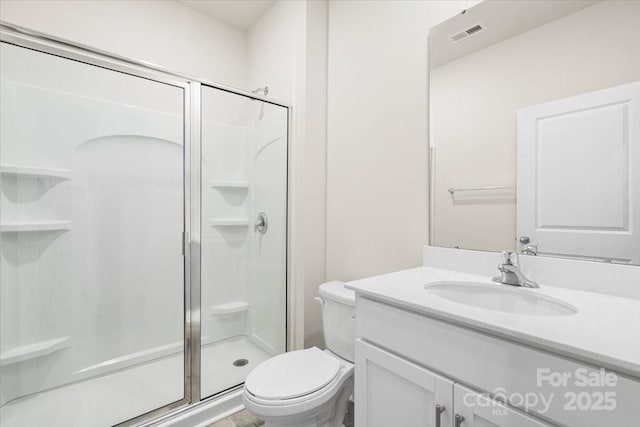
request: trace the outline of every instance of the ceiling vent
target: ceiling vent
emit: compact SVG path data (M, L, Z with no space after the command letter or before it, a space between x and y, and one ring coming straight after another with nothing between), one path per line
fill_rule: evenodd
M472 26L464 30L449 37L449 39L453 42L457 42L472 35L476 34L485 29L485 27L481 26L483 25L478 23L478 24Z

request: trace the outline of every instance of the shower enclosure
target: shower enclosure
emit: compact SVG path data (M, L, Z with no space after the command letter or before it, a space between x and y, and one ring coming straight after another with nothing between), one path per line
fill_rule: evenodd
M259 97L3 27L0 59L0 424L4 427L29 426L102 426L139 424L172 411L238 390L250 370L260 362L287 349L287 175L289 106Z

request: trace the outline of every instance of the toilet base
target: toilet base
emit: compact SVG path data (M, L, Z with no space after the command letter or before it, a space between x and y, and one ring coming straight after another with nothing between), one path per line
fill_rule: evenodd
M304 413L281 417L270 417L263 414L255 413L257 417L262 418L265 422L265 427L344 427L344 418L346 414L348 401L353 392L353 378L346 382L337 398L331 400L320 407L309 410Z

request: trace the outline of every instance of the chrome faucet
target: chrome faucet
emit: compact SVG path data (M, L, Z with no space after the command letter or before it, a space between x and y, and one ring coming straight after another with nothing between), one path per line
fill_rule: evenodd
M518 254L507 251L502 251L503 258L503 262L497 266L500 274L492 279L495 282L508 285L532 288L539 288L539 285L525 277L521 271L519 265L519 261Z
M538 246L536 245L530 244L530 238L527 236L524 236L520 237L519 241L523 246L521 250L520 249L520 254L525 255L530 255L537 256L538 250Z

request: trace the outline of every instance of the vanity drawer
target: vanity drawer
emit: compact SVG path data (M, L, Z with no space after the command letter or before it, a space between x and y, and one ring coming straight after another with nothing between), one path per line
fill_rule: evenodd
M572 426L640 426L640 380L608 372L604 373L597 367L574 360L459 326L359 296L356 305L356 337L368 341L455 380L498 396L506 396L511 405L558 424ZM585 378L594 380L610 373L609 384L595 385L583 385Z

